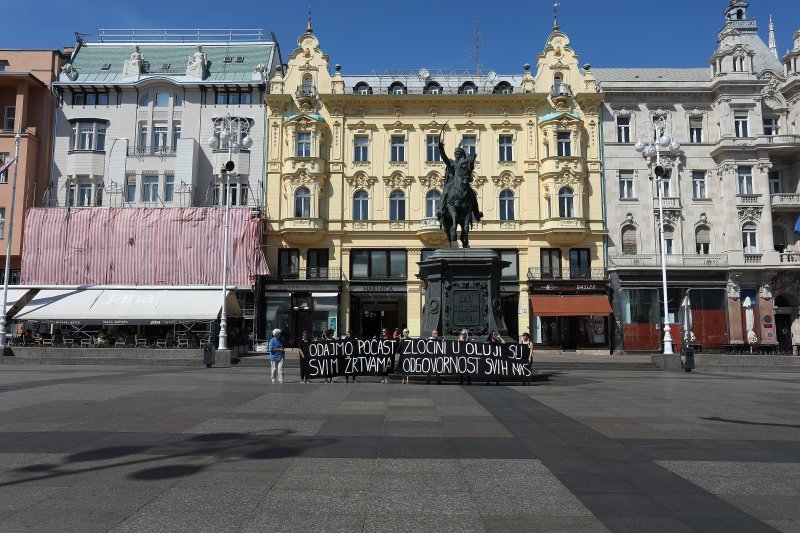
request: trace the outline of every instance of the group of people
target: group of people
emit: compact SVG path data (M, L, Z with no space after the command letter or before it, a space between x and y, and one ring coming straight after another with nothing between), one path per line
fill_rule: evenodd
M285 348L282 338L282 331L276 328L272 331L273 336L269 342L268 350L271 367L271 375L272 383L283 383L284 373ZM302 361L308 354L311 341L309 331L303 331L298 346L298 354L301 361L300 370L300 383L311 383L305 373ZM399 336L390 335L388 328L382 328L379 339L386 340L396 338L400 340L411 340L410 331L405 327ZM529 351L528 364L533 365L533 343L528 332L522 334L521 343L528 346ZM496 330L492 330L485 342L493 344L505 344L505 340ZM470 335L468 329L463 329L459 332L458 341L466 342L470 341ZM459 383L471 385L471 375L458 375ZM323 340L336 340L334 329L330 329L325 332ZM381 375L380 384L389 384L389 373ZM432 330L429 339L434 340L439 339L439 330ZM410 375L402 374L402 384L410 384ZM348 330L343 340L354 340L353 332ZM357 376L345 375L347 384L351 378L353 383L357 383ZM441 375L435 375L437 384L442 384ZM333 383L333 377L324 378L324 383ZM430 384L433 376L429 374L425 383ZM528 381L522 383L527 386ZM494 382L499 385L499 381ZM485 382L489 385L490 381Z

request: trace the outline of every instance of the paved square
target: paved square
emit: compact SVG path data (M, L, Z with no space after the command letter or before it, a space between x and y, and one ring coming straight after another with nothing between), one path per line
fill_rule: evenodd
M271 385L266 368L199 369L94 367L4 366L0 375L0 531L195 531L405 531L582 531L800 531L800 375L761 375L609 370L571 371L535 386L381 384L367 378L356 384L298 384L297 369L290 367L285 385Z

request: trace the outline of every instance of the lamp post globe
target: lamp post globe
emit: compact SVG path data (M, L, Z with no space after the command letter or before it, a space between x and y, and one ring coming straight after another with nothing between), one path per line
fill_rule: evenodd
M635 151L641 153L647 148L647 146L642 140L638 140L635 144L634 147Z
M228 129L224 129L220 134L220 140L223 142L228 142L231 138L232 134L231 133Z
M253 139L248 135L242 139L242 147L246 150L250 149L253 144Z

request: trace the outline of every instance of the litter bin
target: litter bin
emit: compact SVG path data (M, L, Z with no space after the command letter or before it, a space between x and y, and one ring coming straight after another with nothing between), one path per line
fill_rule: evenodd
M203 361L206 367L210 367L214 364L215 360L215 351L214 346L210 343L208 343L203 346Z
M684 346L681 351L681 367L687 372L691 372L695 367L694 354L694 350L689 346Z

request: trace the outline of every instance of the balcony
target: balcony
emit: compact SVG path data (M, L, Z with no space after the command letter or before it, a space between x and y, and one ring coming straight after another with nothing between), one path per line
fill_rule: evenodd
M602 281L607 279L607 271L602 268L580 268L574 269L544 268L535 268L533 267L528 270L527 278L530 280L588 280Z
M796 193L779 193L771 195L772 210L778 212L792 212L800 210L800 194Z
M680 198L674 197L665 197L660 199L664 209L676 209L681 210L681 205ZM654 210L659 210L659 202L658 198L653 199Z
M800 265L800 252L793 252L789 253L780 253L780 260L781 264L792 265Z
M724 254L688 254L684 255L670 254L666 256L666 266L669 268L690 268L688 269L726 267L728 264L728 256ZM609 263L611 267L632 269L651 268L661 268L661 258L660 254L625 254L623 255L609 256Z
M341 268L337 267L313 267L311 268L303 268L289 269L285 271L279 271L274 274L270 274L267 279L285 281L339 281L343 279Z
M127 153L128 157L144 157L148 156L163 157L168 157L175 156L177 152L177 147L161 146L133 146L129 145Z
M417 236L425 245L432 246L437 246L445 242L447 238L446 234L440 227L439 220L435 217L429 217L421 220L416 231Z
M585 219L581 218L552 218L544 221L542 225L547 241L552 245L565 246L573 245L581 242L589 233Z
M566 169L575 174L584 175L586 172L585 160L577 156L562 157L556 156L552 156L542 159L540 170L540 174L545 180L549 174L559 174Z
M301 246L317 244L327 234L327 222L321 219L303 218L292 218L280 220L279 231L282 237L288 244Z
M790 153L795 151L800 152L800 134L780 134L776 135L758 135L755 140L755 145L760 148L764 148L768 149L773 153L782 153L780 152Z
M305 106L312 107L316 102L318 95L317 87L313 86L301 86L296 88L295 95L297 100L301 108Z
M573 90L569 84L559 83L561 84L554 84L551 89L551 97L555 100L565 100L573 98L574 96Z
M763 254L752 254L744 253L744 265L761 265L763 258Z
M737 205L762 205L762 194L736 194L736 201Z

